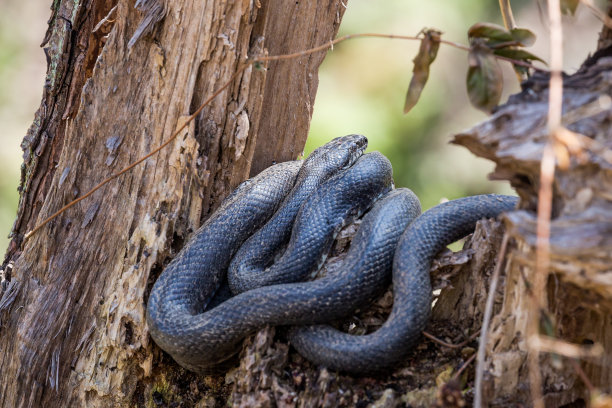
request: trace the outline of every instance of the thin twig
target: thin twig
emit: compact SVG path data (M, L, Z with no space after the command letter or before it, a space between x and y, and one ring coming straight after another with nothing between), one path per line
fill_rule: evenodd
M499 0L500 9L505 28L511 30L517 27L514 19L510 3L510 0Z
M350 39L365 38L377 38L394 39L422 41L422 38L418 36L411 36L377 33L359 33L355 34L349 34L335 39L319 46L309 49L293 53L273 56L258 56L252 59L259 62L270 61L274 61L292 59L312 54L324 50L333 49L333 46ZM453 47L467 51L470 51L469 47L455 42L444 40L440 40L440 42Z
M586 375L584 371L580 366L576 360L572 359L570 359L570 361L574 369L583 382L585 386L586 386L590 393L592 393L596 391L595 387L593 385Z
M335 45L346 40L356 38L378 38L412 40L422 40L422 38L417 36L409 36L389 34L373 33L359 33L357 34L349 34L313 48L293 53L273 56L257 56L246 61L232 76L227 82L223 85L209 98L191 115L187 119L179 129L173 133L171 137L155 149L148 154L129 165L120 171L108 177L94 187L82 196L72 201L38 224L30 231L23 236L22 247L30 237L53 219L68 209L84 199L90 196L96 191L109 182L125 173L160 151L172 142L179 134L204 108L209 103L232 83L237 76L249 66L256 63L262 62L283 60L296 58L308 55L331 48ZM494 55L496 58L540 71L546 71L523 61L516 60L496 55ZM441 43L463 50L470 51L469 47L455 42L444 40L440 40Z
M356 34L350 34L337 38L319 46L309 49L293 53L273 56L259 56L254 58L254 60L261 61L274 61L291 59L301 57L332 48L337 44L350 39L372 37L393 39L414 40L419 40L423 39L415 36L408 36L388 34L368 33L360 33Z
M475 353L470 356L470 357L457 371L453 376L452 378L453 380L457 380L464 370L473 362L476 357L476 353Z
M291 59L305 56L310 54L329 49L333 49L333 46L346 40L360 38L377 38L396 39L421 41L423 38L416 36L409 36L389 34L373 33L361 33L357 34L349 34L311 49L301 51L293 53L273 56L258 56L253 58L253 61L261 62ZM515 65L517 65L543 72L548 72L546 69L540 68L528 62L514 59L494 54L493 56L497 59L513 63ZM456 42L440 39L440 43L459 49L466 51L470 51L470 47Z
M610 18L607 14L603 12L594 4L592 0L578 0L582 3L588 8L591 10L591 11L595 16L597 18L605 25L609 28L612 28L612 18Z
M481 327L478 351L477 352L477 363L475 377L475 390L474 407L478 408L482 407L482 384L484 376L484 370L486 349L485 350L488 339L488 330L493 311L493 307L499 279L501 272L503 262L506 254L509 235L504 233L491 281Z
M533 295L531 299L531 309L528 317L527 334L528 360L531 395L534 408L544 408L542 389L542 379L539 364L539 352L534 343L539 337L539 321L542 310L541 299L545 298L545 288L548 276L550 263L550 223L552 212L552 188L555 171L555 158L554 151L555 135L561 126L563 89L562 74L563 57L560 0L548 0L551 59L550 64L551 70L549 90L548 129L548 140L543 152L540 169L540 186L538 194L536 256L536 265L533 281Z
M602 345L597 343L592 345L581 345L572 343L554 338L553 337L540 335L536 337L532 338L532 346L539 351L557 354L565 357L577 359L597 359L602 357L604 353L604 349Z
M425 337L438 344L445 347L453 349L458 349L463 347L475 338L477 337L481 330L479 330L473 334L467 339L460 343L456 344L449 343L425 331L421 332Z
M160 151L172 142L186 127L204 108L209 103L228 87L250 64L248 63L242 65L230 78L227 82L216 91L192 114L188 117L186 121L174 132L170 138L155 149L143 157L137 160L118 172L108 177L94 187L85 194L67 204L40 223L24 236L24 243L37 231L53 219L68 209L84 199L90 196L96 191L109 182L127 172L136 166Z

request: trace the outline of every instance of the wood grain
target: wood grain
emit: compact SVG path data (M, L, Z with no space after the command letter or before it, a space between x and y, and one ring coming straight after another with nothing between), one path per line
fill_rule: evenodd
M7 258L14 262L9 291L1 292L0 367L0 406L126 406L133 402L141 380L151 375L159 354L150 342L144 319L147 290L162 268L226 194L249 174L253 165L278 156L263 145L281 146L283 159L295 158L304 147L316 88L317 69L324 55L280 63L262 70L248 69L210 105L169 147L52 221L20 248L22 235L37 223L102 180L161 144L207 96L224 84L248 56L328 41L335 36L344 8L340 1L286 2L281 0L257 1L207 1L167 2L165 18L129 49L128 42L146 16L135 10L131 1L92 0L79 2L55 2L45 47L49 60L47 87L35 121L24 142L25 158L20 208ZM101 21L103 30L92 31ZM111 18L102 21L116 6ZM262 158L253 159L257 150Z
M542 316L542 333L579 346L597 344L605 350L599 358L582 360L582 366L592 384L602 392L612 392L612 254L612 133L608 124L612 118L609 95L612 88L609 75L612 68L607 49L595 54L576 74L564 78L564 125L575 134L569 136L570 145L581 146L572 152L566 168L559 168L555 175L550 244L550 266L546 296L541 301L545 310ZM548 111L548 76L537 74L525 85L522 94L515 95L488 120L456 136L454 142L465 146L477 155L491 159L497 164L492 178L509 180L522 199L521 209L507 215L504 220L512 244L507 255L506 276L500 307L492 320L487 347L487 374L485 378L489 402L495 404L530 401L529 384L526 367L527 345L527 316L533 312L530 296L535 271L536 215L541 154L548 138L545 119ZM546 406L560 406L572 403L579 398L588 399L588 392L572 364L558 363L566 360L550 353L541 353L540 364L544 380L544 395Z

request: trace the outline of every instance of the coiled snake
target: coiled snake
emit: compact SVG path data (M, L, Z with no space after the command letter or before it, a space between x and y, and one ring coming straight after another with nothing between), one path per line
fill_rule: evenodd
M362 373L387 369L402 359L419 337L428 319L431 306L429 266L433 257L446 245L470 233L479 219L496 216L515 207L516 197L492 195L475 196L449 202L433 208L420 216L420 203L409 189L392 189L392 170L389 161L379 153L362 154L368 141L361 135L350 135L336 139L316 150L303 163L289 162L275 165L240 185L202 226L164 270L153 286L147 305L147 322L154 341L183 367L198 372L207 372L233 355L244 337L265 325L295 325L290 334L291 342L301 354L318 364L339 370ZM304 326L325 323L348 315L381 293L388 283L391 268L393 272L394 305L389 319L381 329L367 336L351 336L326 326ZM342 268L320 279L301 282L320 267L339 229L370 208L350 246ZM206 311L207 306L224 280L229 267L229 284L236 295Z

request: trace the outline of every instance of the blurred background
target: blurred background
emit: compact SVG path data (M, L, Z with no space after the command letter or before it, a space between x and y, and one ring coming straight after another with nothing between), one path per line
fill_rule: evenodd
M396 185L413 189L421 199L424 210L438 203L443 199L488 192L512 192L506 183L487 181L487 175L492 169L492 164L485 160L475 158L464 148L447 144L453 134L464 130L485 119L486 115L472 108L469 104L465 87L467 52L442 45L431 71L429 81L417 106L407 115L402 114L405 95L412 73L412 61L418 50L419 42L368 38L350 40L336 46L323 63L306 154L334 137L351 133L362 133L370 139L369 151L377 150L388 156L393 165ZM22 160L20 143L32 121L40 102L46 68L44 53L39 46L46 30L46 22L50 15L51 0L0 0L0 248L6 248L9 234L16 212L18 197L17 188ZM373 32L415 35L423 28L435 28L443 32L443 39L467 44L467 29L474 23L484 21L502 24L496 0L441 0L429 1L407 0L349 0L339 34ZM597 34L602 24L582 5L576 16L564 19L564 67L567 73L573 73L596 45ZM549 60L546 16L541 12L545 7L545 1L526 0L512 2L517 25L533 30L539 39L530 50L544 60ZM512 70L506 66L504 72L506 83L503 100L520 89ZM603 8L603 0L597 4Z

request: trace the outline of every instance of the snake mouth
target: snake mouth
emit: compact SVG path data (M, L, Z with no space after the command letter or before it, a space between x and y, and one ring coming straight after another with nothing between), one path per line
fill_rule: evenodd
M343 168L343 169L347 169L353 166L358 159L363 155L365 150L366 150L367 144L367 143L360 146L357 146L355 150L351 152L347 162Z
M368 140L365 136L361 135L354 135L359 138L355 141L356 147L356 152L360 155L364 152L368 145Z
M349 135L344 137L348 138L351 137L355 138L351 141L352 146L349 147L349 154L346 163L342 166L342 170L349 168L362 156L368 145L368 139L364 136L354 134L356 135Z

